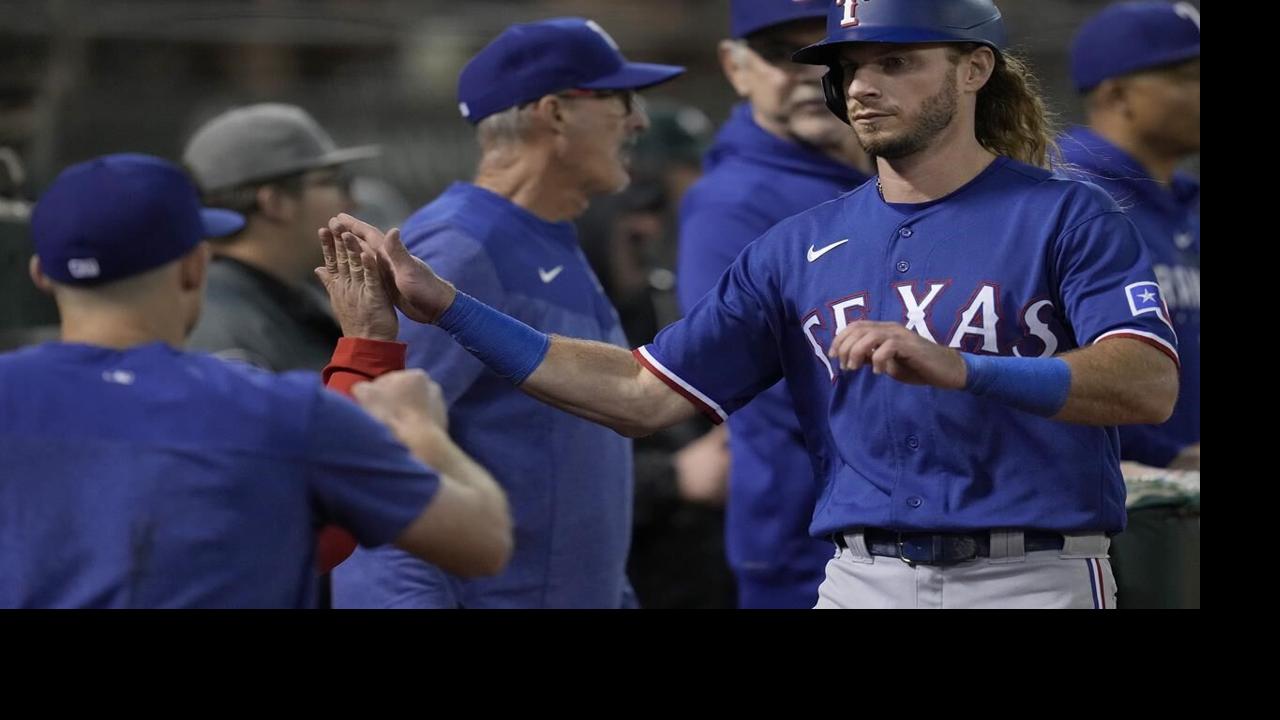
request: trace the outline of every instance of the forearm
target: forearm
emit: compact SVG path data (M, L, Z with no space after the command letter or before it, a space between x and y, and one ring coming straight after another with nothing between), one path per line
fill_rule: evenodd
M1062 355L1071 370L1071 384L1066 403L1053 418L1066 422L1094 425L1158 424L1168 419L1176 402L1178 386L1177 368L1167 355L1141 341L1125 338L1106 341Z
M964 365L963 390L1031 413L1069 423L1106 426L1113 425L1154 424L1164 422L1172 412L1178 389L1177 369L1170 357L1137 339L1117 338L1056 357L1030 358L960 354Z
M464 451L442 430L436 426L425 423L419 426L408 428L401 426L392 428L396 435L410 450L415 457L442 475L449 477L463 487L487 495L499 497L505 502L505 496L489 472L481 466Z
M396 539L398 546L451 573L466 577L495 575L505 566L513 550L513 521L505 492L489 473L466 454L437 426L423 420L410 423L392 423L392 429L418 459L434 468L440 477L439 490L422 515Z
M646 434L684 419L694 412L693 406L646 369L626 349L599 342L547 335L462 293L458 294L436 323L492 371L539 400L632 437Z
M665 385L639 363L630 351L604 343L553 336L546 358L519 388L535 398L578 416L601 424L629 437L639 437L685 420L696 411L692 405Z

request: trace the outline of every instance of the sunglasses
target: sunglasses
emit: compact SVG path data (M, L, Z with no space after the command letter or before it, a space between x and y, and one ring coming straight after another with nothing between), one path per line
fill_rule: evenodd
M638 94L633 90L606 90L584 89L571 89L558 94L557 96L573 98L594 98L598 99L619 98L628 117L638 108L643 106Z

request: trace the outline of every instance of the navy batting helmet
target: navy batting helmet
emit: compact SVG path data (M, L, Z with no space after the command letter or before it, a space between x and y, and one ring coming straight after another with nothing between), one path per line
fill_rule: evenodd
M844 122L849 123L844 93L843 76L838 59L838 47L843 44L870 42L899 43L969 42L987 45L999 55L1006 43L1006 36L1000 11L992 0L833 0L827 15L827 37L815 44L797 51L792 59L799 63L828 66L829 70L822 80L828 108Z

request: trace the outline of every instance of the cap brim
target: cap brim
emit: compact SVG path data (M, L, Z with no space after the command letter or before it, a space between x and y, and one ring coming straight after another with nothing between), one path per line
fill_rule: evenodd
M244 227L246 220L242 215L233 211L223 209L203 208L200 212L205 238L220 238L229 236L239 231Z
M654 86L673 79L686 71L685 67L657 64L627 62L618 71L578 86L583 89L608 90L640 89Z
M796 51L792 56L792 61L798 63L816 65L828 65L827 59L833 51L833 46L841 43L824 40Z
M302 162L296 162L264 169L231 182L205 188L206 191L216 191L308 171L377 157L381 155L382 150L380 145L366 145L357 147L338 149L317 157L310 158Z

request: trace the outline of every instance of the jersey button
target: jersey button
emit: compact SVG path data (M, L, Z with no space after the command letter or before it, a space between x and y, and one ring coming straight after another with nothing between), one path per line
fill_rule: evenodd
M917 436L911 435L906 438L906 444L910 449L914 450L918 448L920 444Z
M899 229L899 235L904 238L910 238L913 234L913 230L909 227L903 227Z
M923 499L917 496L911 496L906 501L907 505L912 508L919 508L923 503Z
M896 268L898 272L903 273L907 272L910 267L909 261L901 260L896 263Z

